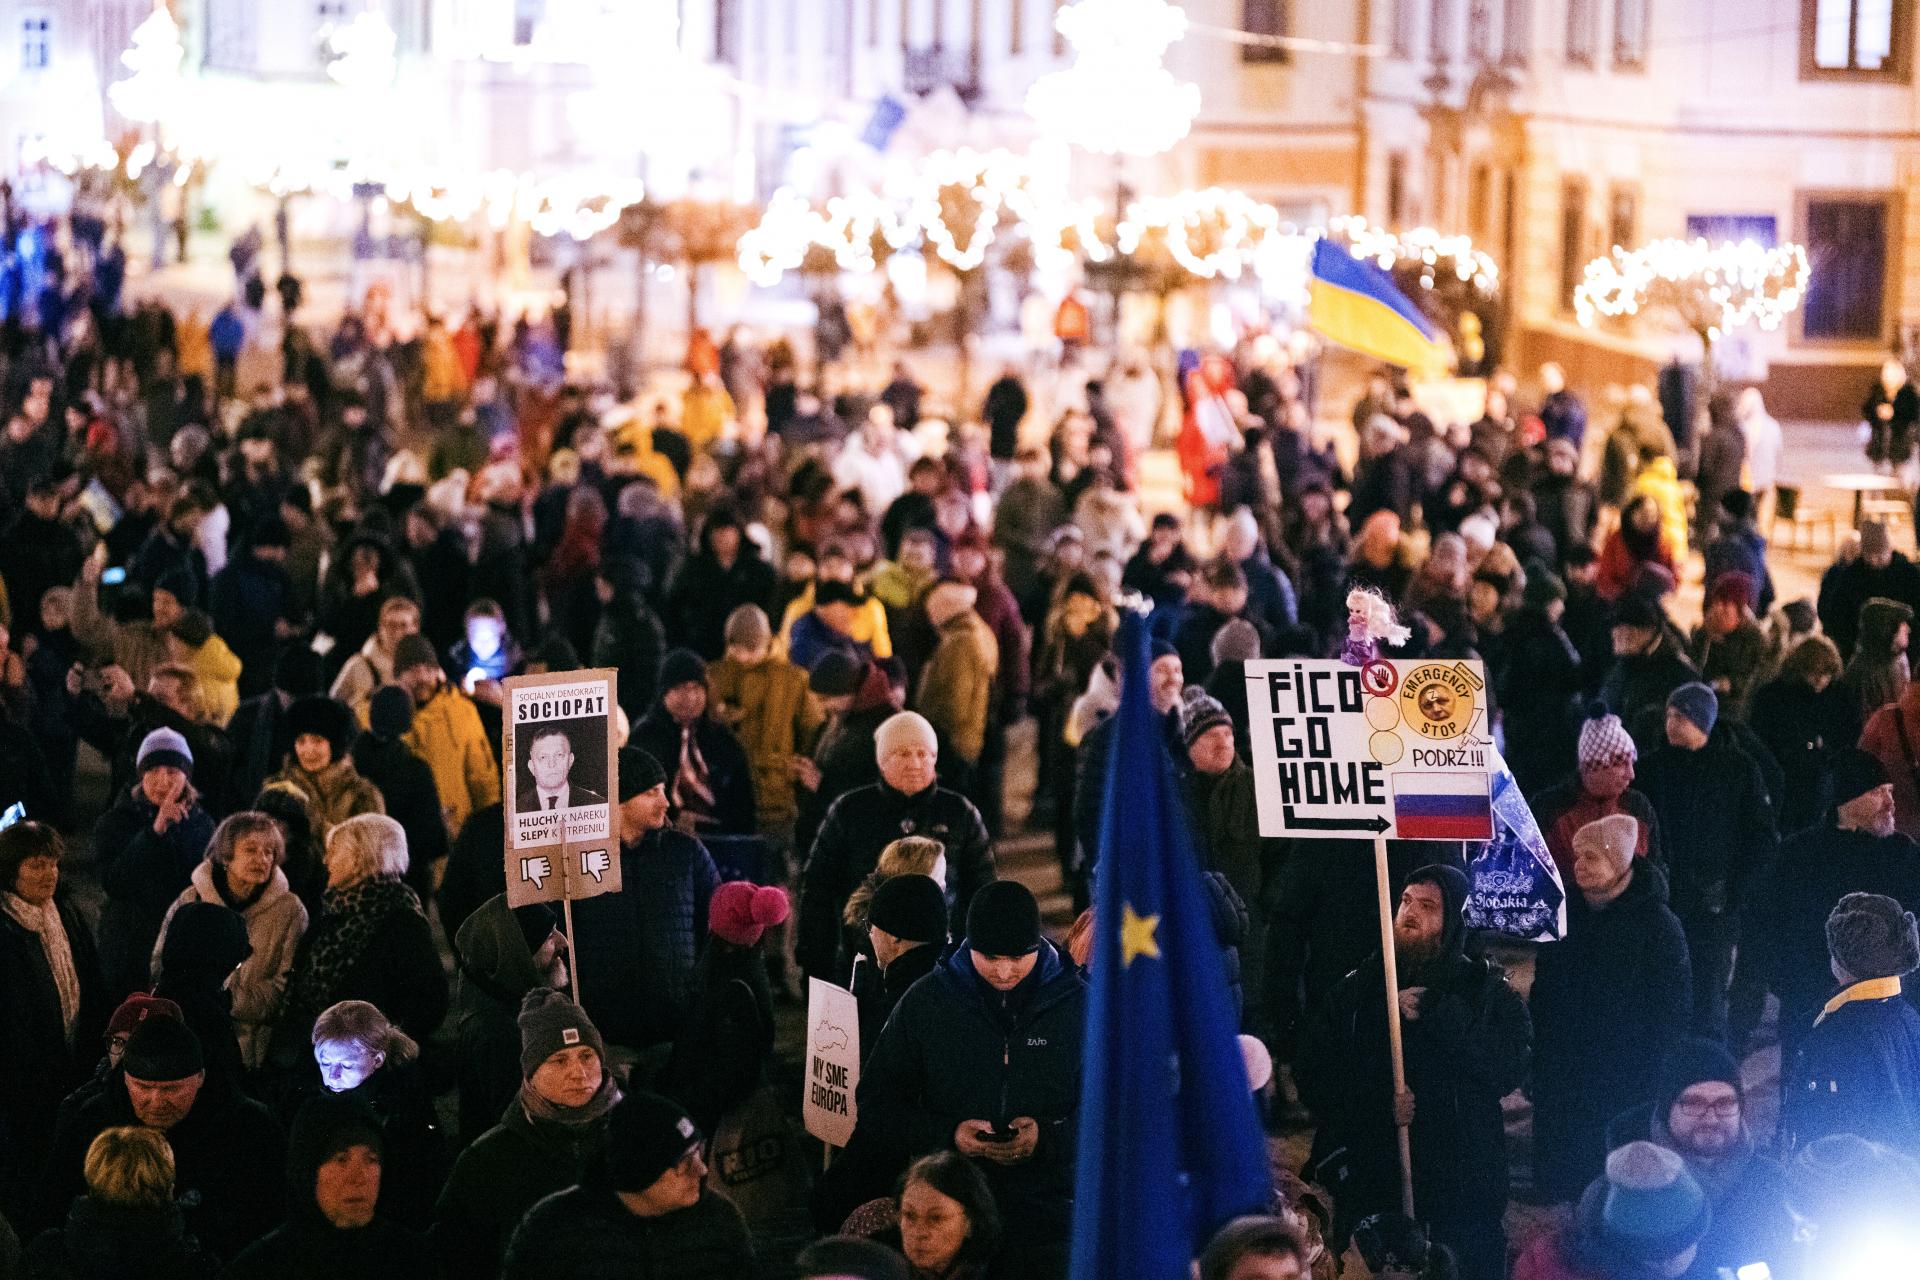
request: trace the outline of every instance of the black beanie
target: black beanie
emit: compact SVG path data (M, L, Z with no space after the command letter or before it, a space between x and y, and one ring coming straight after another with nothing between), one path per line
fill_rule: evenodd
M662 768L652 755L637 747L629 746L619 749L617 760L618 765L619 799L621 803L665 783L666 776Z
M324 681L323 659L307 645L290 642L280 650L274 661L272 680L273 687L296 698L316 695L323 691Z
M440 660L431 641L419 634L413 634L402 638L394 648L393 672L397 676L416 667L441 666Z
M1664 1124L1676 1099L1691 1086L1705 1082L1725 1082L1741 1093L1743 1089L1738 1064L1730 1053L1718 1042L1696 1037L1684 1039L1668 1051L1662 1063L1659 1086L1655 1099L1655 1119Z
M970 950L992 957L1011 957L1024 956L1037 950L1042 939L1038 904L1032 893L1020 881L999 879L981 887L973 897L967 916L967 945Z
M824 697L852 695L857 692L865 674L865 665L860 659L842 650L830 649L817 658L809 672L809 687L814 693Z
M1845 747L1833 752L1833 802L1836 806L1845 804L1889 782L1887 770L1878 757L1857 747Z
M662 658L657 686L662 694L681 685L689 683L704 683L707 675L706 663L698 654L689 649L679 648L670 651Z
M205 1063L199 1039L183 1022L170 1017L153 1017L140 1022L130 1037L120 1064L124 1075L143 1081L159 1083L183 1080L203 1071Z
M639 1192L647 1189L702 1141L702 1135L684 1107L658 1094L640 1091L623 1096L610 1112L607 1144L598 1162L598 1183L615 1192Z
M919 943L946 943L948 936L948 911L944 891L938 882L926 875L902 874L890 877L877 887L869 903L869 923L903 941Z
M403 686L386 684L373 694L368 711L369 731L384 741L392 741L405 735L411 728L414 715L413 698Z
M542 901L525 904L510 910L530 955L538 951L558 928L559 914L550 903Z

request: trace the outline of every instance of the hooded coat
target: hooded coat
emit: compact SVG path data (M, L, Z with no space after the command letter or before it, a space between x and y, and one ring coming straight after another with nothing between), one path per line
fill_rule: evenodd
M742 604L755 604L771 617L777 612L778 576L776 570L763 559L757 545L740 529L739 547L732 566L723 566L712 550L712 533L723 524L710 519L702 530L698 551L681 566L668 592L664 612L669 640L694 650L709 661L722 656L725 646L724 634L726 618Z
M320 1167L330 1156L348 1145L373 1139L365 1109L339 1096L311 1100L296 1119L290 1136L286 1175L288 1213L285 1223L240 1253L222 1274L222 1280L335 1280L350 1276L358 1280L417 1280L434 1272L426 1240L417 1232L394 1223L387 1215L392 1195L391 1166L383 1164L377 1214L368 1226L347 1231L326 1220L315 1200L315 1185Z
M672 1040L679 1034L689 1013L697 964L708 935L708 907L720 877L709 852L699 841L673 828L664 828L620 849L624 891L576 901L573 910L578 932L571 953L587 1013L608 1042L638 1049Z
M1576 891L1570 891L1568 937L1539 947L1529 1003L1533 1022L1534 1184L1555 1201L1573 1200L1603 1170L1606 1126L1619 1112L1652 1099L1660 1083L1660 1055L1651 1048L1672 1044L1685 1035L1691 1014L1692 986L1687 947L1679 921L1668 908L1665 878L1655 864L1637 859L1630 882L1618 898L1596 910Z
M1506 1143L1500 1101L1526 1078L1533 1034L1526 1007L1494 963L1464 953L1466 876L1452 867L1415 870L1408 883L1431 881L1441 889L1445 924L1438 958L1416 969L1400 969L1401 988L1424 987L1418 1018L1403 1022L1407 1087L1418 1101L1410 1130L1415 1201L1441 1241L1459 1251L1464 1234L1482 1246L1499 1239L1508 1190ZM1385 1011L1382 998L1383 965L1377 954L1335 986L1302 1039L1294 1073L1302 1098L1318 1119L1313 1153L1320 1180L1332 1192L1344 1223L1399 1206L1398 1157Z
M547 985L546 977L535 966L523 934L504 895L496 895L477 908L458 928L456 937L457 983L453 1019L459 1052L455 1066L461 1142L468 1143L493 1126L517 1092L522 1079L519 1057L522 1042L517 1020L523 997L536 987Z
M1886 565L1876 567L1863 558L1836 564L1822 577L1817 604L1817 613L1823 631L1834 641L1844 659L1851 658L1860 637L1862 607L1873 598L1889 599L1920 610L1920 567L1899 551L1893 551Z
M1899 602L1876 599L1867 601L1860 611L1858 643L1838 683L1855 697L1861 719L1868 720L1881 708L1898 700L1904 692L1909 680L1909 666L1905 651L1895 649L1896 634L1902 625L1911 623L1915 613L1911 607Z
M232 1011L232 996L226 984L252 953L246 922L237 912L218 902L191 902L172 909L166 935L158 947L153 995L174 1001L181 1009L185 1023L199 1039L209 1076L220 1073L237 1082L243 1079L245 1068Z

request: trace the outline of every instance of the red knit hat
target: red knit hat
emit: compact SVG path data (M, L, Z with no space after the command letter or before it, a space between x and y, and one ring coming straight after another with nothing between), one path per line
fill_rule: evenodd
M142 1022L151 1016L162 1016L184 1021L182 1010L173 1000L134 992L111 1015L105 1034L109 1037L121 1034L129 1034Z
M713 894L709 908L710 930L716 937L740 947L750 947L759 941L766 929L787 921L791 905L785 891L777 887L757 886L745 881L730 881L719 886Z

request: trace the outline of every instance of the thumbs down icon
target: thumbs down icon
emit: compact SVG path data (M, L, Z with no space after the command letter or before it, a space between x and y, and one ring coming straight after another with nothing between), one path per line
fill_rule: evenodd
M521 880L532 882L537 891L542 889L544 879L553 874L552 867L549 857L545 855L525 857L521 858Z
M602 883L604 874L610 869L610 850L602 849L583 851L580 856L582 873L591 875L596 883Z

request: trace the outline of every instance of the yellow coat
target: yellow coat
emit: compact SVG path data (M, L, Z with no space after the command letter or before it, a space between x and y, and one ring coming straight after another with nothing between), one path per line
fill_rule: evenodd
M425 705L416 707L412 727L402 740L430 766L446 817L449 837L456 836L468 817L477 810L501 800L501 778L495 755L472 700L449 683L436 692Z
M443 329L435 329L428 334L423 344L422 361L422 398L429 402L457 401L466 391L464 374L450 335Z
M938 646L923 668L914 706L969 765L977 762L983 749L1000 654L992 629L971 608L948 620L940 629Z
M182 377L198 374L211 386L215 373L215 359L211 344L209 323L195 308L177 322L175 331L176 361L178 373Z
M735 417L736 410L730 395L722 386L709 387L697 381L688 388L683 401L681 429L693 451L707 450L721 435L727 422Z
M198 676L203 715L209 723L224 728L231 719L239 704L238 679L244 666L221 637L216 634L210 636L199 648L186 655L182 663Z
M797 809L791 757L808 752L825 718L808 687L808 672L782 657L772 656L752 665L728 656L709 665L707 679L717 714L729 724L746 753L754 779L756 813L763 824L775 827L796 817Z
M1688 555L1688 535L1686 499L1677 476L1675 464L1671 457L1661 456L1650 462L1635 481L1630 492L1630 498L1644 495L1652 497L1660 509L1662 534L1672 551L1675 565L1682 564Z

